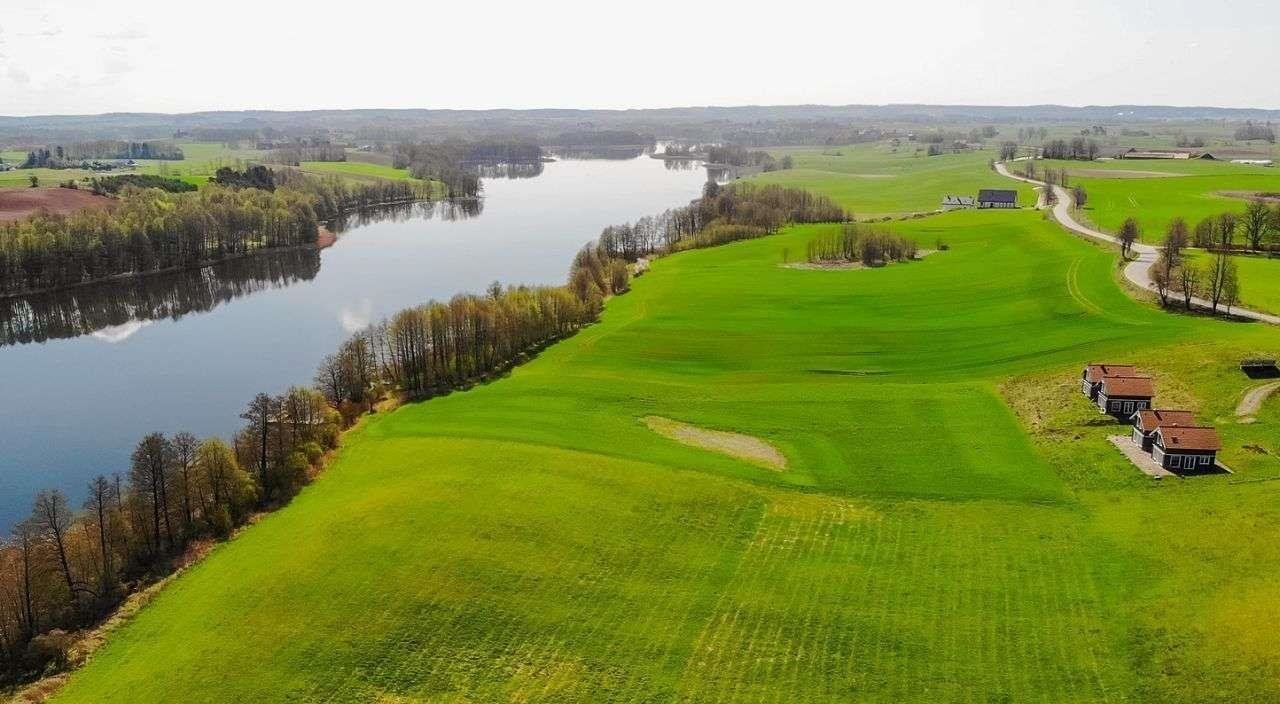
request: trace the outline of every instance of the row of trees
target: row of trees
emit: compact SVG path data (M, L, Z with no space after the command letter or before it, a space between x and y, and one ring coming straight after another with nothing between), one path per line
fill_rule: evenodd
M29 517L14 527L11 539L0 545L0 672L9 683L33 676L66 660L67 631L97 622L136 587L168 572L191 545L201 540L225 538L255 512L284 502L302 486L328 450L336 445L340 419L317 390L296 387L277 397L258 394L243 414L246 423L230 445L219 438L200 439L189 433L150 433L138 442L125 472L98 476L89 482L81 510L75 510L65 494L57 489L38 493Z
M140 159L169 160L181 160L185 157L181 149L172 143L162 142L130 142L109 140L76 143L69 146L55 145L30 150L19 168L67 168L77 166L86 161L106 159L117 160Z
M325 144L314 146L291 146L274 149L269 154L267 160L272 163L293 166L298 166L304 161L335 162L343 162L347 160L346 149L338 145Z
M856 223L847 223L840 230L822 234L810 240L806 245L808 261L812 263L835 262L859 262L867 266L877 266L892 262L910 261L918 254L918 245L915 240L895 233L885 228Z
M1057 139L1044 143L1042 150L1043 157L1047 159L1072 160L1080 160L1091 161L1097 158L1101 149L1099 143L1095 140L1082 137L1075 137L1069 140Z

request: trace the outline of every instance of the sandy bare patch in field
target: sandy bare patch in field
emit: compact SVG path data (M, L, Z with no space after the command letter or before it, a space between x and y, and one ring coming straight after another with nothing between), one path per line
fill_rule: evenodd
M87 190L56 188L0 188L0 222L8 222L22 219L43 210L59 214L68 214L86 208L99 208L109 206L113 201L109 197L95 195Z
M787 468L787 458L775 447L766 441L744 434L706 429L659 416L648 416L642 419L646 426L658 434L686 445L721 453L761 466L780 471Z
M1075 177L1094 178L1130 179L1143 178L1163 178L1180 177L1188 174L1142 170L1104 169L1081 169L1069 171L1070 175Z

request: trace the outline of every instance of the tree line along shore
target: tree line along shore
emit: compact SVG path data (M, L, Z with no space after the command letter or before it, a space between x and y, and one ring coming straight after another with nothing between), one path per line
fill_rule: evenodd
M627 224L611 226L575 256L564 286L503 286L495 282L483 294L467 294L406 309L353 335L319 364L313 387L293 387L277 395L259 393L245 406L242 428L229 440L153 432L140 439L126 469L91 479L79 511L62 490L42 491L34 498L32 512L0 547L0 671L6 684L18 683L68 668L77 633L100 622L132 593L163 578L186 561L195 547L226 538L257 514L283 506L320 471L344 430L387 400L421 400L489 381L598 319L608 297L628 292L636 263L648 257L768 235L787 223L846 221L851 216L827 198L798 189L742 183L723 188L712 182L693 203ZM296 194L278 194L287 203L316 211L319 195L298 189ZM232 192L221 187L212 192L222 199Z

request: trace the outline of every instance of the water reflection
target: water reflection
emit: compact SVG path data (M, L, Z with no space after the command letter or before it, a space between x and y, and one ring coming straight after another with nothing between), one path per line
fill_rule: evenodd
M233 299L315 278L320 268L320 251L313 249L295 249L246 257L196 269L106 282L38 295L0 300L0 346L36 343L91 334L108 343L122 342L152 321L163 319L179 319L188 313L208 311Z
M640 145L642 146L595 146L573 147L557 147L554 153L558 158L573 160L631 160L652 152L652 146Z
M533 178L542 174L546 165L541 161L533 161L531 162L507 162L479 163L472 165L482 178L495 178L516 179Z

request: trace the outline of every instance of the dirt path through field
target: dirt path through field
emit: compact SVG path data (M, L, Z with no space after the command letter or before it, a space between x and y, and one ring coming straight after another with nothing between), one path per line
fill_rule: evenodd
M1235 412L1237 416L1241 418L1250 417L1257 413L1266 399L1280 388L1280 381L1272 381L1249 389L1244 395L1237 406Z
M787 465L786 457L775 447L766 441L744 434L706 429L659 416L648 416L643 419L645 425L658 434L686 445L721 453L778 471L786 470Z

